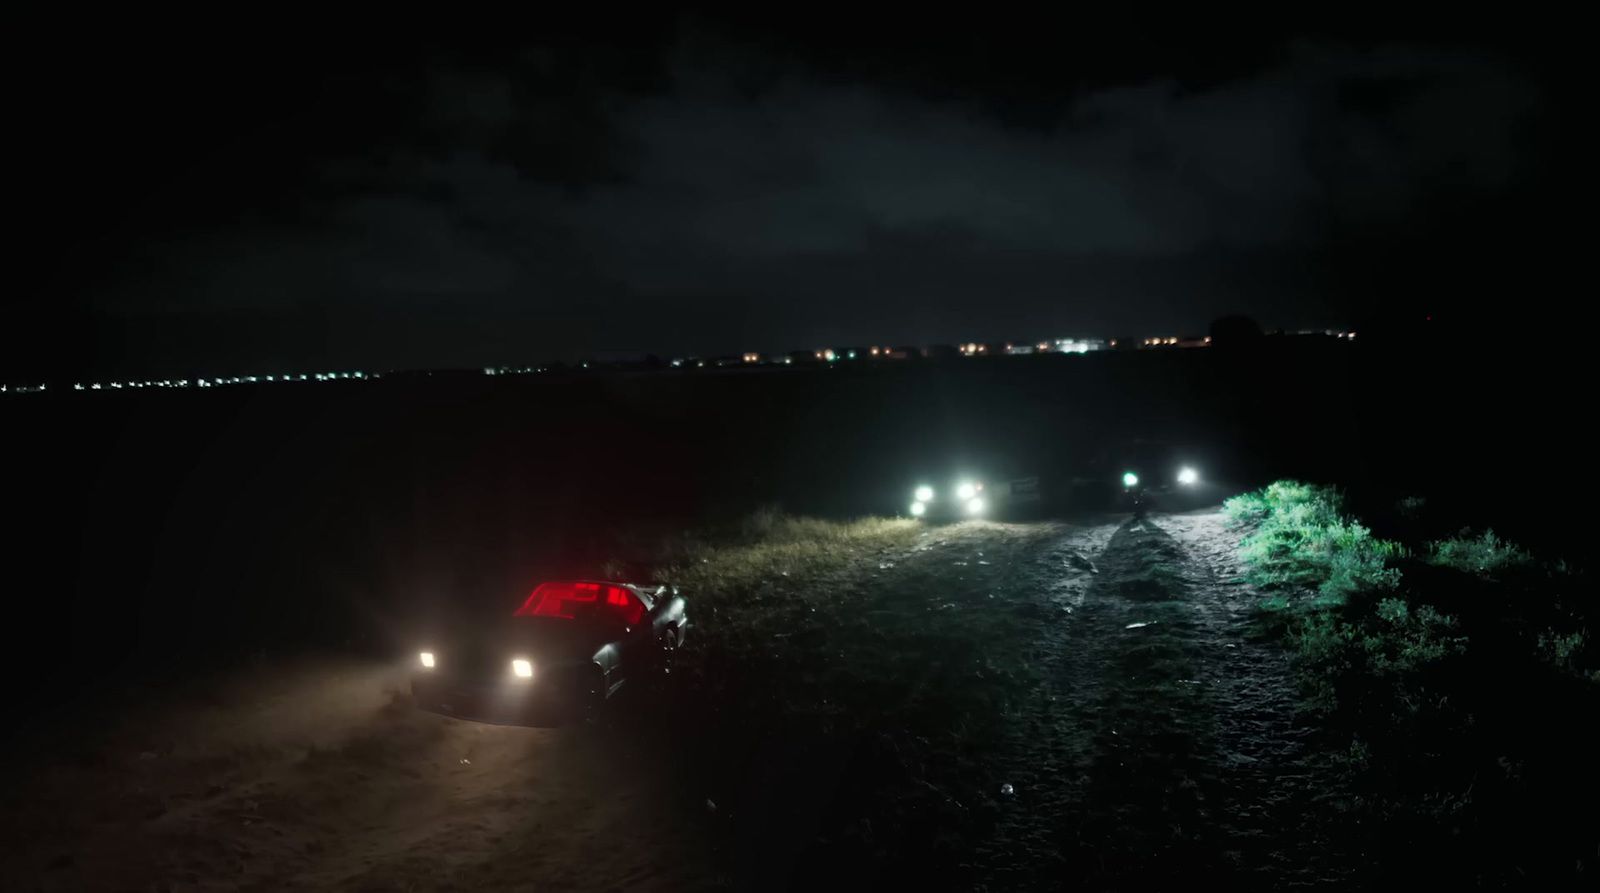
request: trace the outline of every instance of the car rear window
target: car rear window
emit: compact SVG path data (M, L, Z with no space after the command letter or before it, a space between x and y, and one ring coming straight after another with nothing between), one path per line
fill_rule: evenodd
M538 587L514 616L536 616L595 621L615 618L629 625L637 624L643 616L644 606L638 597L627 588L603 583L583 582L547 582Z

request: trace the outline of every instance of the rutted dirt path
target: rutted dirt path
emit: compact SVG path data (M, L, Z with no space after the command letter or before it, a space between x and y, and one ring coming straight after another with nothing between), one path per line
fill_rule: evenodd
M1071 613L1049 628L1037 645L1047 682L1011 719L1008 744L996 759L1013 779L1014 804L980 851L981 889L1175 889L1199 884L1278 890L1287 886L1348 886L1348 863L1331 848L1317 822L1314 801L1332 781L1310 767L1294 715L1292 673L1281 647L1248 641L1241 633L1254 599L1238 580L1229 534L1217 513L1192 513L1125 522L1103 539L1094 531L1066 536L1037 554L1034 577L1045 599Z

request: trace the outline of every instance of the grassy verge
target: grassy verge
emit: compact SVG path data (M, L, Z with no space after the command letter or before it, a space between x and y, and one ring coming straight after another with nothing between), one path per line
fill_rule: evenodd
M1600 702L1600 655L1588 639L1594 604L1581 575L1559 562L1545 562L1488 531L1439 539L1381 539L1345 512L1341 495L1332 488L1282 480L1263 490L1230 499L1225 510L1244 533L1239 547L1252 583L1268 595L1261 609L1266 629L1284 637L1298 652L1304 704L1351 773L1354 809L1377 819L1390 841L1410 839L1407 849L1384 853L1386 865L1417 868L1446 849L1458 856L1446 869L1474 882L1540 878L1564 882L1595 871L1600 841L1593 823L1569 819L1569 806L1599 792L1588 726ZM1417 522L1427 507L1419 498L1397 505L1397 515Z
M837 521L789 516L774 508L766 508L724 529L688 534L666 546L665 553L657 557L652 577L692 586L700 597L712 605L736 603L743 594L779 578L812 575L839 569L851 560L887 549L909 546L924 528L913 520L870 517L846 521Z

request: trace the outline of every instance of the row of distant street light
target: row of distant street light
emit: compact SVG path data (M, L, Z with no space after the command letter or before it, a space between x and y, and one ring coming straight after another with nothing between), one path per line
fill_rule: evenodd
M377 373L369 374L361 371L278 375L260 375L186 379L134 380L81 383L72 384L73 391L122 390L176 388L206 388L245 384L299 382L322 382L338 380L371 380L380 377ZM0 385L0 393L37 393L49 390L46 384L31 385Z
M929 347L870 347L792 351L785 355L769 356L754 352L706 358L696 357L671 359L671 368L696 368L750 365L794 365L798 359L802 363L835 363L842 360L873 359L905 359L912 356L937 357L949 354L969 357L984 356L1009 356L1051 353L1079 354L1125 346L1116 339L1056 339L1030 343L967 343ZM284 375L258 375L209 378L77 383L71 387L74 391L162 388L206 388L233 385L291 382L323 382L339 380L369 380L380 378L380 374L351 371ZM1157 337L1140 339L1135 346L1142 348L1163 347L1202 347L1211 345L1211 336L1196 336L1191 338ZM483 367L485 376L541 373L552 370L547 366ZM0 385L0 393L39 393L49 389L45 383L21 385ZM1331 330L1298 330L1299 335L1320 334L1353 341L1357 333ZM589 369L590 363L582 363L580 368Z

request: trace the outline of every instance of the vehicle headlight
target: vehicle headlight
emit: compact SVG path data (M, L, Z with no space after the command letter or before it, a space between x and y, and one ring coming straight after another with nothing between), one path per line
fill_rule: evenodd
M435 656L432 652L424 651L419 654L420 664L426 668L431 668L435 667Z
M932 488L928 486L918 486L914 492L914 499L919 503L925 503L931 501L934 497L934 492Z
M926 507L924 503L920 501L911 504L910 511L913 516L921 516L925 514Z
M962 482L957 488L957 497L964 500L972 499L978 490L972 482Z
M1177 479L1180 484L1190 485L1196 483L1198 479L1198 474L1193 468L1187 467L1183 467L1178 474Z
M1131 471L1124 474L1122 479L1125 487L1132 487L1137 485L1139 481L1138 476Z
M512 669L515 676L522 678L531 678L533 675L533 667L530 661L523 659L514 659L512 662Z
M973 515L980 514L985 510L985 502L980 498L972 498L966 504L966 509L968 513Z

